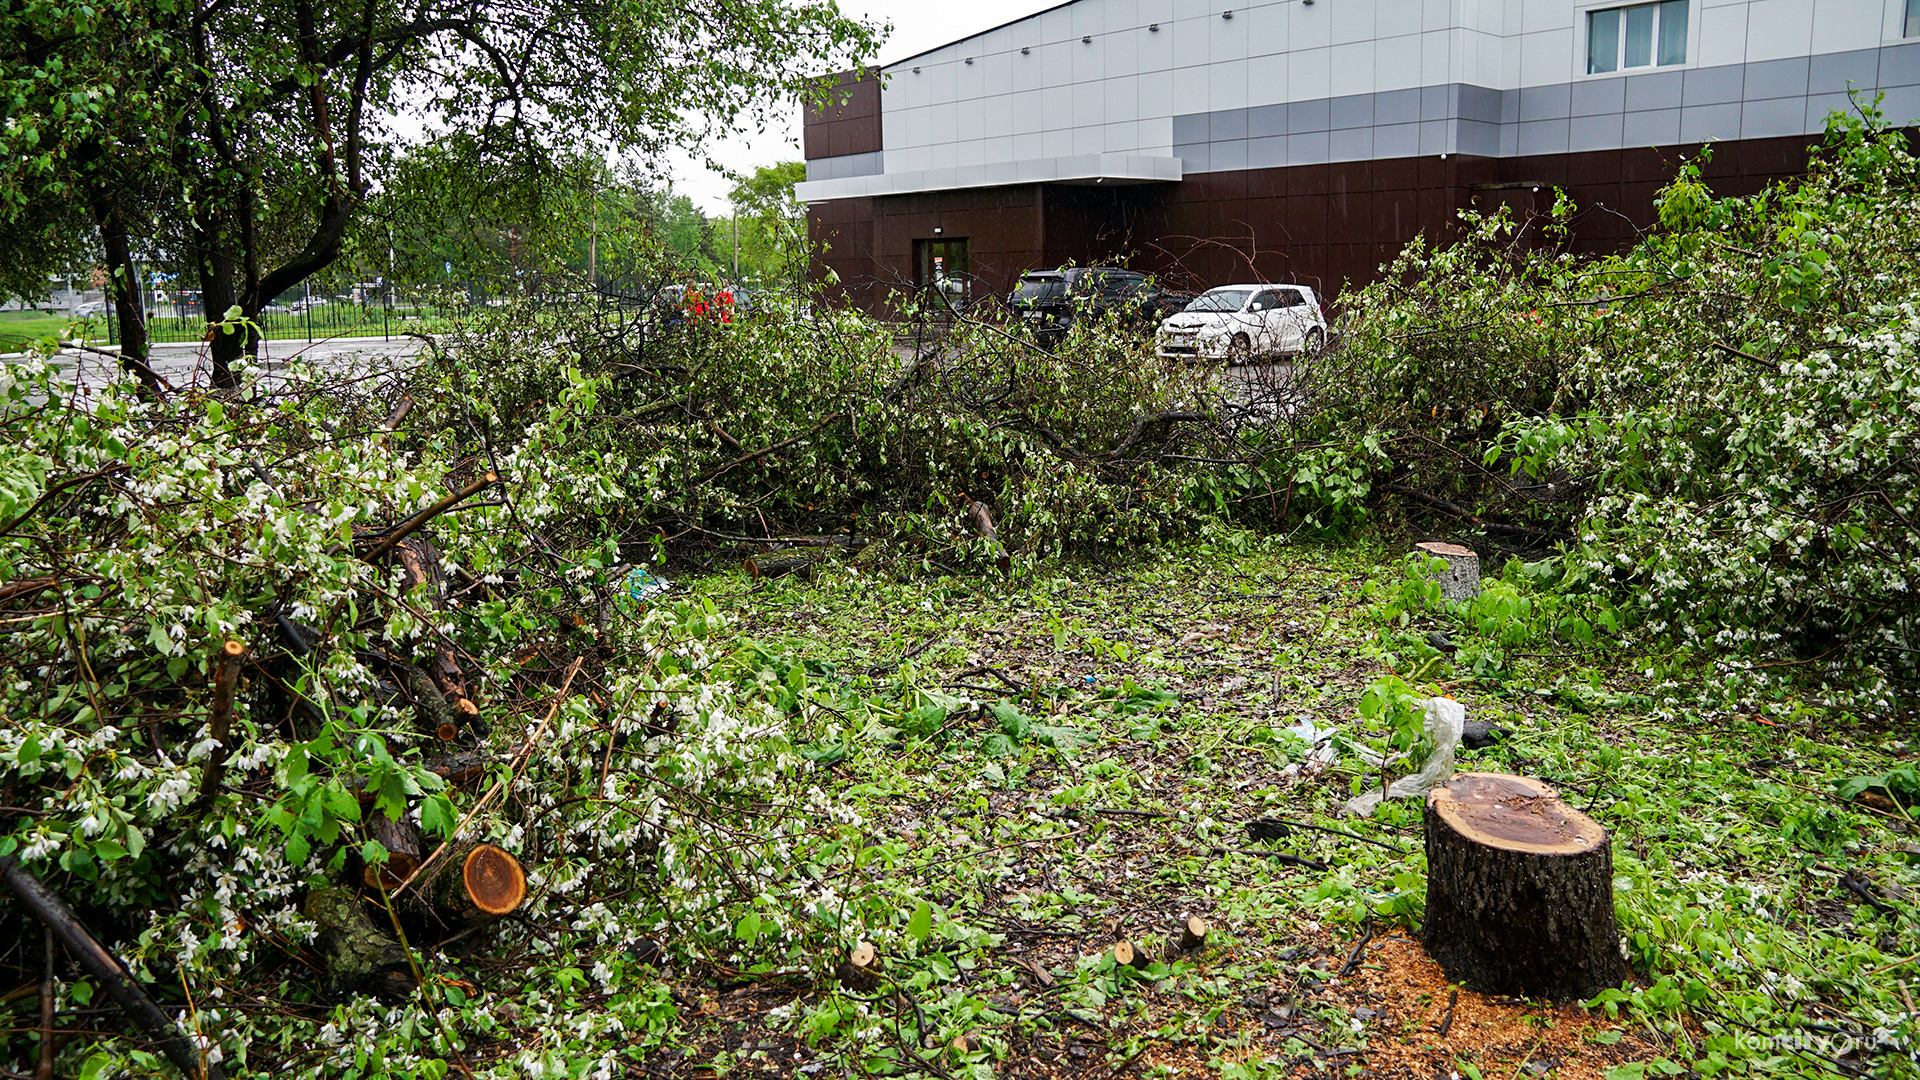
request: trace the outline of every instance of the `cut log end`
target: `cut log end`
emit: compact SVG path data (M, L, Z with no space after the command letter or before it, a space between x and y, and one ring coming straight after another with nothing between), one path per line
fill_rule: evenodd
M227 658L238 659L246 653L246 646L241 641L229 639L223 644L223 653Z
M879 984L879 976L877 971L878 955L872 943L862 942L849 951L847 958L837 966L836 973L842 985L857 991L871 991Z
M479 844L467 855L462 871L462 880L468 896L476 908L489 915L498 916L510 913L522 904L526 896L526 879L520 864L511 854L493 844Z
M419 867L422 861L413 854L390 852L385 863L367 863L362 870L362 882L367 888L387 892L397 889L411 877Z
M1532 778L1490 773L1462 773L1452 782L1433 790L1429 800L1434 811L1449 828L1467 842L1504 850L1543 855L1569 855L1587 852L1606 842L1606 830L1586 815L1564 804L1552 786Z
M1198 916L1192 916L1184 921L1179 947L1184 951L1190 951L1204 946L1210 927L1206 920Z
M1112 949L1112 955L1117 965L1138 968L1145 967L1150 961L1146 951L1138 948L1129 941L1123 940L1116 943Z
M458 727L452 723L442 723L435 728L435 737L442 742L451 742L458 736Z

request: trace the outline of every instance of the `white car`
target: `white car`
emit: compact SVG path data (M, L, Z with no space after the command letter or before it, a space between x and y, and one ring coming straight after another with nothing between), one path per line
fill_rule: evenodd
M71 318L79 319L100 317L105 315L107 310L107 303L103 301L87 301L73 307L69 314Z
M1158 354L1162 357L1236 361L1261 356L1311 353L1324 346L1328 326L1312 288L1293 284L1240 284L1211 289L1162 322L1158 335Z

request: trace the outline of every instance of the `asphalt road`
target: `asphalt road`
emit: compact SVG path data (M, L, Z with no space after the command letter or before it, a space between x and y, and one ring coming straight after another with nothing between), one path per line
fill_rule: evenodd
M282 373L297 363L309 364L336 376L363 370L371 372L403 365L424 349L424 342L409 338L340 338L310 343L302 341L263 341L259 366L268 385L278 384ZM211 374L211 363L205 343L156 343L151 349L151 366L177 389L208 386ZM78 382L83 388L98 389L119 374L117 358L97 352L68 350L55 355L54 362L68 382Z

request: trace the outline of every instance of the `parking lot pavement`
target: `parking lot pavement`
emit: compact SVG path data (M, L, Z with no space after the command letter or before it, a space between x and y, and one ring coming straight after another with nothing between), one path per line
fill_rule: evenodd
M263 341L258 366L268 387L280 384L286 371L297 364L306 364L332 376L374 372L406 365L425 347L421 340L408 338L339 338L310 343L303 341ZM205 343L155 343L150 352L150 365L175 388L206 387L211 379L211 363ZM66 350L55 355L54 362L68 382L77 382L85 389L98 389L120 374L116 357L92 351Z

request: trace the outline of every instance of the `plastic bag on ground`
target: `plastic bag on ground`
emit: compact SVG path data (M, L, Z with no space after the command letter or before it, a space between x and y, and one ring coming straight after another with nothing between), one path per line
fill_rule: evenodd
M1387 798L1401 798L1423 796L1453 776L1456 751L1461 740L1465 721L1465 706L1449 697L1428 698L1425 704L1426 728L1435 746L1421 772L1394 780L1387 788ZM1382 801L1382 794L1377 786L1345 803L1346 812L1359 816L1370 816ZM1363 752L1361 756L1369 765L1382 765L1379 756Z

